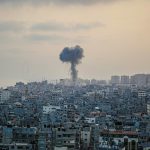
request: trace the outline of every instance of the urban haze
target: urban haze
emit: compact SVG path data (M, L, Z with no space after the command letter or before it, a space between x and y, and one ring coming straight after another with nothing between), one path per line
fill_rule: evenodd
M0 0L0 104L0 150L150 150L150 64L150 6L150 0Z

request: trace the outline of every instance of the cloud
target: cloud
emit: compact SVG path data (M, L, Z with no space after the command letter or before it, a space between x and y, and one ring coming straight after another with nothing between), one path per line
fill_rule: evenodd
M38 34L31 34L26 36L25 35L25 39L29 40L30 41L47 41L51 42L52 40L52 42L56 41L61 40L64 38L62 36L52 35Z
M43 5L50 4L65 5L79 4L80 5L90 5L98 3L102 3L107 4L105 3L110 3L118 1L121 1L119 0L0 0L0 3L3 4L9 4L13 5L28 4L38 5L45 4Z
M100 27L104 27L105 25L105 24L98 22L85 23L73 24L66 24L66 25L61 23L51 22L47 22L49 23L44 23L34 24L31 28L32 31L47 31L45 32L50 31L75 31L84 30L88 30Z
M24 30L25 28L24 24L21 22L20 22L6 21L4 22L0 22L0 32L19 32Z
M68 27L61 23L47 22L49 23L42 23L34 24L31 28L31 30L38 31L54 31L58 30L59 31L64 30L62 31L67 30Z
M91 23L81 24L82 23L74 25L73 28L75 30L87 30L96 28L101 27L105 27L106 25L102 23L98 22L93 22L95 23Z
M48 43L46 42L53 44L54 42L54 44L58 43L56 44L64 43L62 44L67 43L69 42L70 43L77 43L81 44L80 43L87 40L88 39L89 39L89 37L87 38L86 36L79 36L77 35L72 37L64 35L58 34L59 35L53 34L42 34L38 33L40 34L36 33L38 34L31 33L31 34L24 36L24 40L25 40L29 42L36 42L34 43L39 42L44 42Z
M32 24L27 22L9 21L1 21L0 24L0 42L3 46L4 45L8 43L12 43L11 44L15 43L19 41L23 42L24 40L27 42L46 42L53 43L69 41L77 41L79 42L84 40L88 37L79 37L79 34L78 34L73 37L72 38L68 37L68 34L80 33L80 31L85 31L86 33L89 29L90 30L101 27L105 27L105 24L97 22L83 23L68 23L56 22L50 21L52 22L38 23L34 23Z
M82 23L67 24L66 22L66 24L59 22L49 22L33 24L29 24L25 22L9 21L1 21L0 24L0 32L16 32L14 33L24 31L36 32L41 31L39 32L55 31L55 32L57 31L61 32L59 31L75 31L84 30L88 30L100 27L104 27L105 25L105 24L98 22Z

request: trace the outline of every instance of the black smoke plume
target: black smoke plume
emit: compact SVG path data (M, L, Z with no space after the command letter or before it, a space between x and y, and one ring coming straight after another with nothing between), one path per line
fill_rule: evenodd
M81 60L84 56L83 55L83 51L84 51L81 47L77 45L77 46L69 48L70 47L65 47L60 54L60 59L62 62L71 63L71 74L73 82L75 82L77 80L78 76L78 72L76 68L76 67L80 62L81 64Z

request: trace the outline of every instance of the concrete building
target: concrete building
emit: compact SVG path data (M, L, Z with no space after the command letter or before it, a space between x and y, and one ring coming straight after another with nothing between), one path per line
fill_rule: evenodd
M24 143L12 143L10 144L0 144L0 150L34 150L32 148L32 144Z
M145 74L138 74L131 76L130 82L131 84L135 84L140 87L146 86L147 84L147 75Z
M3 127L3 134L2 143L5 144L10 144L12 142L13 138L13 131L12 127Z
M5 90L0 91L0 103L3 103L9 100L11 93L8 89L3 89Z
M38 150L46 150L46 141L45 134L41 131L39 132L38 145Z
M81 144L82 142L81 146L82 144L82 149L88 149L90 147L91 137L91 128L89 127L84 127L82 131L81 132Z
M68 150L68 148L66 147L54 147L54 150Z
M60 110L60 106L57 106L49 105L47 106L43 106L43 114L49 114L54 111L59 110Z
M147 86L150 87L150 74L147 74Z
M93 117L88 118L90 117L86 117L85 119L85 123L86 122L90 124L95 124L95 120L97 120Z
M139 150L150 150L150 142L145 142L147 143L141 143L139 146Z
M141 90L139 91L138 92L138 98L145 98L146 96L146 92L142 90Z
M79 134L76 128L72 127L58 127L57 129L56 127L55 136L55 146L58 147L66 147L69 149L67 150L72 150L79 149L79 143L80 139Z
M147 101L147 114L150 115L150 101Z
M130 82L130 77L125 75L124 75L122 76L121 77L121 84L129 84Z
M116 76L111 76L111 80L110 83L113 84L120 84L120 76L114 75Z
M99 141L100 147L100 148L104 148L108 147L107 148L112 150L113 149L117 149L119 150L124 148L126 150L137 150L138 148L138 134L136 132L128 131L120 131L114 130L115 131L105 130L100 133Z

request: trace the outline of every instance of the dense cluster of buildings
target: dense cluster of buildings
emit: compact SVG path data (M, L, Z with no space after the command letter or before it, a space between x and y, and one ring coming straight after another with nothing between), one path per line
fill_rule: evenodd
M79 80L76 84L72 84L70 80L61 79L57 84L51 84L46 81L40 82L31 82L26 84L21 82L15 84L15 86L7 87L7 89L0 89L0 150L150 150L150 92L149 75L143 75L135 75L131 77L127 76L112 76L110 82L93 80Z
M115 84L124 84L122 85L127 84L136 84L136 85L141 87L142 86L150 86L150 74L136 74L132 76L122 75L124 76L118 76L116 75L111 77L110 83Z

